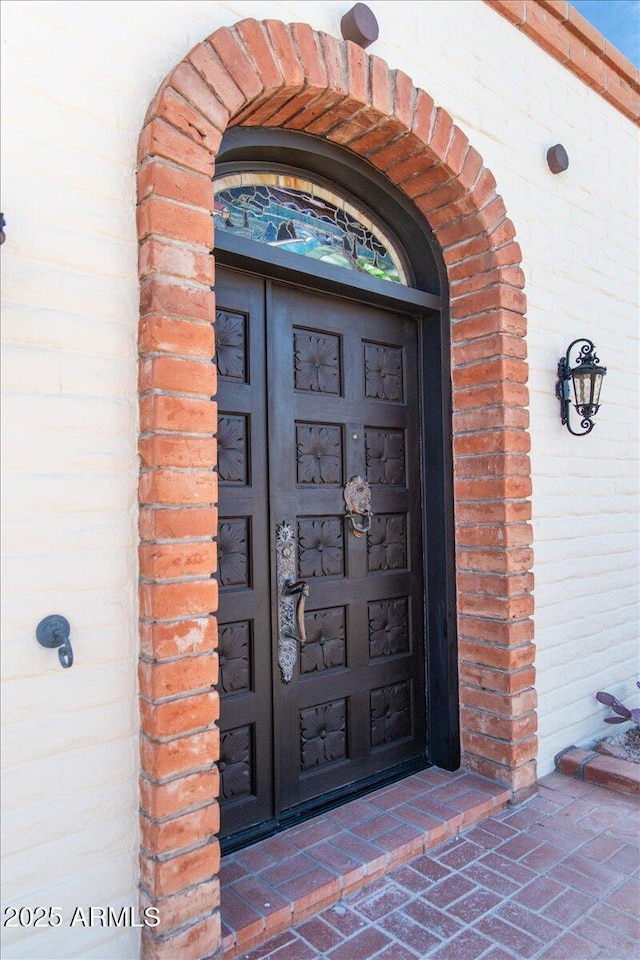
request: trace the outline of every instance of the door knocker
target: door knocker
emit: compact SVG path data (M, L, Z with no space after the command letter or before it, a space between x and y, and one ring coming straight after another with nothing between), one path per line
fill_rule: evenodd
M358 476L353 478L346 484L343 494L346 506L346 512L352 524L354 536L359 537L369 531L373 514L371 510L371 493L368 481Z
M305 601L309 593L309 585L303 580L295 580L297 561L297 551L293 528L289 523L283 522L276 528L276 566L278 597L278 662L282 675L283 682L287 683L291 681L297 658L297 643L304 644L306 640L304 617Z

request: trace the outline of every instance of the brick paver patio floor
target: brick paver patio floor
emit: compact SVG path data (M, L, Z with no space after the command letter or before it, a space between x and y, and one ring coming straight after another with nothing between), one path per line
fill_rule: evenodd
M482 822L388 872L364 887L273 937L262 945L238 955L248 960L455 960L637 960L640 955L640 801L555 773L541 780L538 795L517 809L502 809Z

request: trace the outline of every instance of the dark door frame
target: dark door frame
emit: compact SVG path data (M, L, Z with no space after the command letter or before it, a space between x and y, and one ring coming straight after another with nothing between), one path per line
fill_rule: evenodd
M260 276L396 310L420 318L420 370L422 462L425 640L427 688L427 737L429 762L451 771L460 767L460 734L453 475L450 328L448 288L445 265L435 237L418 209L386 178L365 161L325 140L280 129L234 126L224 135L216 166L216 176L243 169L270 168L284 165L303 173L316 174L344 189L380 217L405 251L414 287L406 287L353 273L313 261L313 273L308 272L303 257L217 231L216 256L219 263Z

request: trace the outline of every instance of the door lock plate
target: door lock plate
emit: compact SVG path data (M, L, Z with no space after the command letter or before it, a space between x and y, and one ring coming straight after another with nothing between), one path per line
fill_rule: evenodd
M297 643L304 644L306 640L304 617L305 600L309 593L309 585L303 580L295 580L297 564L297 547L292 526L285 521L276 528L276 567L278 598L278 662L284 683L291 682L297 658Z

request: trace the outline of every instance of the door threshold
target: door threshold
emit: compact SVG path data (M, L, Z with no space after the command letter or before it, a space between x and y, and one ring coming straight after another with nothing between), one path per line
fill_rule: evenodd
M290 810L284 812L282 816L262 823L221 840L220 846L223 857L290 829L312 819L318 819L321 815L356 799L360 799L389 785L405 779L412 774L432 766L425 758L419 758L370 777L349 784L302 803Z
M452 773L432 767L330 811L223 858L221 868L222 960L237 958L299 922L363 888L390 871L487 818L508 804L511 792L492 781L463 770Z

